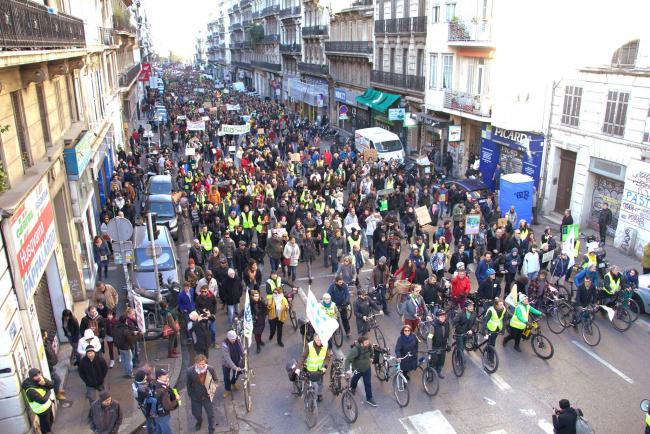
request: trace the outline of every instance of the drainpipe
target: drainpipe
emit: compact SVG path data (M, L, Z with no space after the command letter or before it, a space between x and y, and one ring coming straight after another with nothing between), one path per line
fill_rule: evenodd
M543 169L543 174L542 176L543 182L540 181L541 185L541 191L537 199L537 206L538 214L541 212L546 190L548 171L548 157L551 145L552 134L551 131L551 126L553 115L555 92L562 80L561 79L557 81L553 81L548 123L547 126L547 130L545 139L546 145L544 152L542 161Z

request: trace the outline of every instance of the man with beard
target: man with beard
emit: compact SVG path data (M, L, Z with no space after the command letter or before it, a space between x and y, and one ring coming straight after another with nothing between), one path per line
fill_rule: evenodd
M214 426L217 424L215 420L215 413L213 405L213 399L215 395L217 387L217 376L214 368L208 365L208 360L206 356L202 354L198 354L195 358L195 364L187 370L187 392L191 402L191 411L196 420L195 431L200 431L203 419L202 414L204 408L207 415L208 421L208 434L214 433Z

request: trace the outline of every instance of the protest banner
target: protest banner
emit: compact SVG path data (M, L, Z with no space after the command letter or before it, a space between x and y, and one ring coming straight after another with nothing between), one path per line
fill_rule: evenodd
M209 116L204 116L203 115L202 120L207 122L208 121L210 120Z
M250 124L245 124L243 125L222 125L218 135L239 135L246 134L250 132Z
M239 111L240 109L240 105L238 104L226 104L226 110L229 111Z
M301 157L300 153L289 153L290 159L293 162L299 162L301 161Z
M555 251L553 250L550 251L545 253L544 253L542 257L542 263L547 263L553 260Z
M480 214L467 214L465 220L465 235L475 235L479 233L480 226L481 216Z
M415 209L415 212L418 223L422 226L423 226L432 222L431 218L428 210L426 206L422 206Z
M213 105L209 102L204 102L203 104L203 108L208 109L210 109L212 106Z
M187 123L187 130L190 131L205 131L205 123L203 120L197 121L192 121L188 120Z
M315 332L319 335L323 342L327 342L339 326L339 322L335 319L327 315L327 314L318 301L310 289L308 291L306 307L306 314Z
M374 162L378 160L378 154L376 149L367 149L363 151L363 157L362 157L365 162Z

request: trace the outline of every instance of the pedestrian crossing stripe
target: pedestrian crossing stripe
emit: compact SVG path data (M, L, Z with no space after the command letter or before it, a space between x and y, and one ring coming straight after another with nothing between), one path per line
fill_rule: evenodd
M417 414L404 418L400 418L399 421L408 434L425 434L429 433L444 434L456 434L455 430L445 417L440 410L436 410Z

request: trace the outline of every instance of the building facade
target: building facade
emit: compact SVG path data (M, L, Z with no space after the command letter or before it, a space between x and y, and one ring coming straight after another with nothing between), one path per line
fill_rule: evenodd
M257 33L252 41L253 47L252 62L254 77L254 86L260 97L276 99L280 98L282 85L280 51L280 21L279 17L280 5L280 0L265 0L256 4L253 8L258 8L253 28Z
M298 64L302 57L302 40L300 31L301 15L301 0L281 0L281 8L279 13L280 25L280 46L282 83L281 96L282 101L286 103L290 103L289 90L289 81L299 81Z

